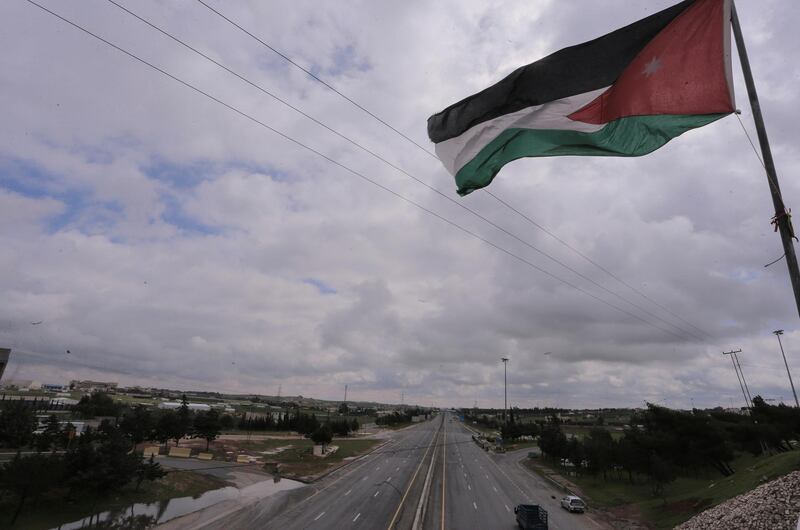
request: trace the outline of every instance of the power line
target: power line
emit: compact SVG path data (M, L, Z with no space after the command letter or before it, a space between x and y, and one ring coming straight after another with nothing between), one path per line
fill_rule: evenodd
M287 55L274 47L219 11L210 6L203 0L196 0L202 5L244 33L317 81L403 138L418 148L423 152L438 161L438 156L412 139L408 136L342 92L292 59ZM701 333L710 338L710 334L687 321L682 317L623 280L561 239L528 216L501 199L487 189L483 190L507 208L534 226L547 234L611 277L675 318L697 330ZM649 312L648 314L699 339L699 337ZM624 300L641 310L646 311L630 301ZM598 284L592 280L587 280L593 283Z
M481 214L391 162L379 154L359 143L268 90L165 30L113 0L107 0L108 2L191 51L209 61L253 87L341 138L397 171L415 181L454 205L464 210L498 230L528 247L551 261L568 270L577 276L648 315L677 330L699 340L704 340L701 336L680 327L613 291L547 253ZM492 195L500 202L513 210L517 211L496 196ZM564 244L563 240L557 239ZM534 222L537 227L541 227Z
M436 212L353 169L260 120L230 104L128 51L72 21L32 0L25 0L30 4L53 16L163 75L224 107L302 148L309 151L365 181L416 207L472 237L496 249L526 265L624 314L681 340L685 338L605 300L573 283L554 274L528 260L464 227Z
M275 53L308 75L334 92L396 133L433 157L438 159L435 155L406 135L337 89L310 71L294 61L289 57L282 53L223 14L212 7L202 0L196 0L202 5L228 22Z
M703 334L710 338L710 334L694 325L683 318L625 281L600 264L571 245L524 213L513 206L493 193L488 188L484 188L485 193L554 239L567 248L617 281L676 318Z

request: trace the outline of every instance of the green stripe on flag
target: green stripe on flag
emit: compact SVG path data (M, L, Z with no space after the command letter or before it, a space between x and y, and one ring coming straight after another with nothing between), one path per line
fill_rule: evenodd
M642 156L659 148L672 139L691 129L703 126L717 120L727 114L707 114L703 115L659 115L626 117L611 122L598 131L590 133L567 130L537 129L507 129L485 147L468 163L459 170L455 177L459 195L465 195L490 184L494 177L504 165L514 160L525 157L560 156L569 155L590 156Z

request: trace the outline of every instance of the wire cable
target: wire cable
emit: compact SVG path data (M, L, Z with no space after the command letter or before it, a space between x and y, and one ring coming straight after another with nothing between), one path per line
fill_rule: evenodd
M486 193L500 203L533 225L541 230L591 264L593 265L617 281L668 313L709 338L713 337L710 334L689 322L680 316L628 283L594 260L569 244L558 236L513 206L484 187Z
M353 105L369 115L373 118L422 150L438 160L436 155L370 111L310 71L294 61L289 57L282 53L212 7L202 0L196 0L202 5L257 41L293 65L349 102Z
M780 188L767 171L764 163L754 143L742 121L739 114L739 111L734 113L755 155L765 172L771 188L776 191L782 207L785 212L786 208Z
M364 181L369 183L412 205L447 224L555 280L566 285L599 302L643 323L681 340L686 340L684 336L679 335L668 329L662 327L603 299L575 284L563 278L540 267L534 263L466 228L446 217L336 160L316 149L309 146L238 108L153 64L129 51L117 45L76 23L32 0L25 0L47 13L163 75L279 136L292 143L322 158Z
M548 259L609 294L632 306L653 318L686 334L697 340L704 340L701 336L680 327L622 296L545 252L526 240L520 237L489 219L475 210L456 200L440 190L396 165L377 153L295 106L239 73L235 71L146 19L128 9L114 0L107 0L108 2L191 51L207 60L246 83L348 142L359 149L430 190L457 207L464 210L498 230L521 243ZM507 207L512 208L506 203L492 194L496 199ZM554 237L564 244L566 242ZM542 228L531 220L537 227Z
M216 9L210 6L203 0L196 1L229 23L297 68L379 122L384 125L431 157L439 161L438 156L357 102L277 49ZM529 216L514 208L484 187L485 192L512 211L537 228L543 231L593 265L597 267L611 277L675 318L697 330L709 339L712 335L694 325L641 291L618 277L607 269L588 257L536 222ZM679 329L681 328L659 317L654 317ZM700 338L690 332L687 332L696 338ZM633 305L630 301L625 300Z

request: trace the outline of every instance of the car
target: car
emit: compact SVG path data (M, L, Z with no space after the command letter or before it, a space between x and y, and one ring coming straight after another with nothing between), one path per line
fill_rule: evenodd
M583 500L576 496L569 495L561 498L561 507L569 511L569 512L582 513L586 510L586 505Z

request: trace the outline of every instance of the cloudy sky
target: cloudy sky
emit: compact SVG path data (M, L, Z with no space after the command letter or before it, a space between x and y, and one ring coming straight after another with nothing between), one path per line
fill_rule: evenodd
M436 160L195 1L116 1L280 98L516 235L512 238L255 88L184 48L105 0L41 2L52 10L380 184L585 291L560 282L143 65L22 0L0 3L0 344L17 350L5 376L61 383L73 378L111 379L124 384L245 392L339 398L348 383L350 398L438 405L502 406L502 356L509 356L509 400L516 405L602 406L639 405L645 400L679 406L743 403L726 350L738 347L752 393L789 401L791 394L773 329L784 328L788 359L800 379L800 331L784 262L764 268L783 253L769 223L772 207L763 170L735 116L688 133L648 157L526 159L506 166L490 190L628 285L622 283L481 191L458 199L451 178ZM670 0L467 2L208 2L428 150L426 117L556 49L593 38L672 4ZM739 9L787 205L800 196L796 90L800 75L796 37L800 12L792 0L741 1ZM734 61L737 103L751 136L755 134L738 63Z

